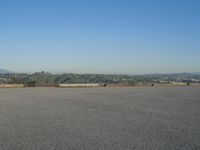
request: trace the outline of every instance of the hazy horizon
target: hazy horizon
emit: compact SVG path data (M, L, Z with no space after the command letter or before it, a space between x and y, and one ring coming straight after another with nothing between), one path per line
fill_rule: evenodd
M200 72L200 8L200 1L194 0L189 1L185 0L182 1L176 0L163 1L155 0L150 1L146 0L139 1L123 0L110 0L94 1L90 0L60 1L47 0L41 1L37 0L31 1L20 0L18 1L11 0L7 1L0 1L0 16L1 20L0 27L0 68L15 72L30 73L44 71L52 73L76 73L107 74L138 74L163 73Z
M129 73L131 74L127 73L93 73L89 72L87 73L81 72L83 73L75 72L51 72L43 70L41 70L30 72L21 72L13 71L5 69L2 69L0 66L0 74L2 70L3 71L4 71L8 73L25 74L32 74L44 72L44 73L57 74L95 74L93 75L97 74L102 75L100 74L105 75L152 75L150 74L154 75L158 74L163 75L161 74L165 75L170 74L168 75L173 74L198 74L199 76L200 72L160 72L144 73Z

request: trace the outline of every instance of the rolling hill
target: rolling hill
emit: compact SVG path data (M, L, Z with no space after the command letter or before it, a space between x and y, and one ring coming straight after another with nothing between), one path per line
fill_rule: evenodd
M0 68L0 73L9 73L10 71L3 69Z

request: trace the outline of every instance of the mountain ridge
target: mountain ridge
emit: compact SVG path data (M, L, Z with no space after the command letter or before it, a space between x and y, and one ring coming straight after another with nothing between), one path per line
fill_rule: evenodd
M9 73L11 72L5 69L0 68L0 73Z

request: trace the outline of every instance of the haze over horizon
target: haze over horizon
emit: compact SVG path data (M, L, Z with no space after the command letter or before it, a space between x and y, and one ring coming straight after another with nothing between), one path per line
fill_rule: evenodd
M17 1L11 0L6 1L2 0L0 4L0 68L9 70L15 72L31 72L45 71L53 73L82 73L119 74L135 74L156 73L189 72L200 72L200 8L200 1L196 0L170 0L166 1L154 0L150 1L146 0L137 0L133 1L129 0L105 0L97 1L87 0L83 1L79 0L68 1L60 0L58 1L48 0L38 1L40 0L29 1L21 0Z

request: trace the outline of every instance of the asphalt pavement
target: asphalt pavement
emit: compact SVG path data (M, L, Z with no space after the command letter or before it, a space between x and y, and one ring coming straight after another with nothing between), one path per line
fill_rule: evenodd
M0 89L0 150L91 150L181 150L200 150L200 87L133 87L125 88L121 87L119 88L73 88L30 88L8 89Z

